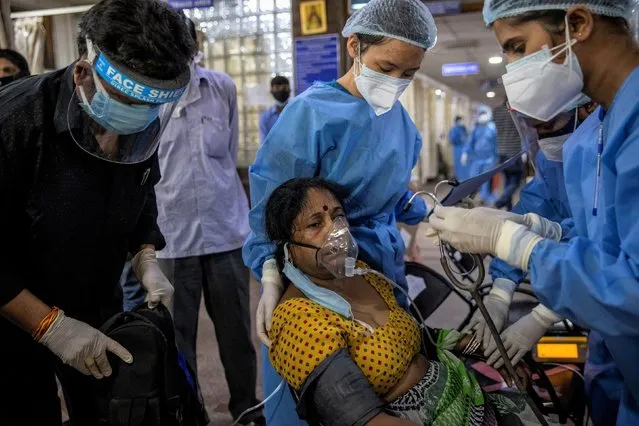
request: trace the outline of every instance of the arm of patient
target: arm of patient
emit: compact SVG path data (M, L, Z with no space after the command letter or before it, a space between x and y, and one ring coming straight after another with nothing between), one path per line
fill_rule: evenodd
M356 364L352 360L346 350L340 349L320 364L305 381L299 392L298 414L303 418L318 419L323 425L376 426L408 426L413 424L388 415L383 412L385 402L374 392L367 379Z

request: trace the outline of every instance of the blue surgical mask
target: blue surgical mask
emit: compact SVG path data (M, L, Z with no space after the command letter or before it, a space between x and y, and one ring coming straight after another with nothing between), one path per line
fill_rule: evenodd
M141 132L147 128L154 121L159 118L160 106L142 105L129 105L118 101L110 97L102 85L93 68L94 82L97 90L90 103L81 85L78 89L82 100L81 107L91 119L108 131L120 135L129 135Z
M350 304L345 299L335 292L319 286L311 281L308 276L295 267L290 260L288 248L288 243L284 247L285 261L283 271L284 275L309 299L318 304L330 310L352 320L353 316Z

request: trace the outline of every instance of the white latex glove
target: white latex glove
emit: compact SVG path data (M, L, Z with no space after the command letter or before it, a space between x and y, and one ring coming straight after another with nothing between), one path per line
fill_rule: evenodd
M462 153L460 160L461 165L465 167L467 165L468 161L468 154L464 152L465 153Z
M135 274L138 279L147 292L146 300L148 303L149 308L155 308L160 302L172 312L172 305L174 289L170 282L162 272L157 261L155 250L148 248L144 248L137 253L131 263Z
M504 331L501 336L505 348L512 364L516 365L522 358L539 340L553 324L561 320L561 317L540 304L534 308L531 313L523 317ZM488 358L487 363L497 369L503 366L503 360L494 340L491 338L490 344L486 346L485 355Z
M560 241L562 237L562 229L560 224L547 219L534 213L528 213L523 216L524 224L528 226L530 230L544 238Z
M256 315L256 328L257 334L260 339L265 345L270 347L271 341L268 336L268 332L271 328L272 316L275 309L284 292L284 288L280 274L275 259L269 259L264 264L262 270L262 278L261 282L263 289L262 295L259 302Z
M437 206L429 220L430 225L439 233L439 237L444 241L449 243L461 252L484 254L494 252L501 232L501 228L506 219L523 221L523 216L495 209L484 207L469 209Z
M531 253L536 244L541 241L542 237L530 231L524 220L523 216L488 208L475 208L470 210L454 207L445 207L437 206L429 220L429 224L439 232L439 237L444 241L449 243L462 253L491 254L522 270L527 271Z
M517 223L526 225L525 216L502 210L486 207L474 207L469 209L458 207L447 207L437 206L434 213L430 216L429 223L437 214L438 209L442 209L442 211L447 211L444 209L456 209L454 214L464 215L464 212L473 212L472 215L477 215L484 214L496 220L511 220ZM434 245L439 246L438 229L434 226L426 229L426 236L432 240ZM451 244L460 251L464 252L452 243ZM444 214L441 211L440 214Z
M493 286L487 297L484 301L485 306L498 331L501 332L507 319L509 309L516 287L516 283L510 280L502 278L499 278L494 281ZM462 332L467 333L475 333L477 337L482 343L482 348L487 348L491 341L492 335L485 319L478 308L469 323Z
M113 353L125 362L129 364L133 362L133 357L125 348L96 329L83 322L67 317L63 311L59 311L58 316L39 341L61 359L65 363L86 375L92 375L98 379L112 375L112 369L107 357L107 351Z

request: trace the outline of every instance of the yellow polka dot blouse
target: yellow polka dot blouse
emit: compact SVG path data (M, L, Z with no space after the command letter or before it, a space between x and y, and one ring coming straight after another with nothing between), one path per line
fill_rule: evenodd
M275 310L269 336L272 342L269 354L272 364L280 375L295 389L300 389L306 379L318 365L341 348L346 349L352 358L368 379L377 395L383 396L393 389L405 373L411 361L420 350L420 333L417 324L410 315L397 304L389 282L369 273L365 278L378 292L387 304L390 310L387 323L379 327L371 334L366 327L319 305L305 298L293 298L281 303Z

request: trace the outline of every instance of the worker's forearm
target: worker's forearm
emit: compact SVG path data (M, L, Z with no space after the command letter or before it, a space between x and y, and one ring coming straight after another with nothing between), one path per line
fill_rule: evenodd
M416 424L412 422L395 417L383 413L379 414L367 423L367 426L415 426Z
M34 331L51 310L51 308L27 290L24 290L9 302L0 308L0 314L7 319L31 335Z

